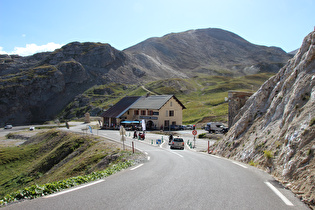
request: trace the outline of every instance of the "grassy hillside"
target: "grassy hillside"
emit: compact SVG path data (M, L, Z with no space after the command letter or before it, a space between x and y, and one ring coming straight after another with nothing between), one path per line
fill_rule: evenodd
M191 124L200 122L217 121L227 122L228 104L225 100L228 95L228 90L251 91L255 91L269 78L274 74L270 73L262 73L258 74L240 77L214 76L209 76L201 75L188 79L179 79L177 78L161 80L145 84L145 88L154 93L159 94L173 94L184 104L187 109L184 110L183 117L183 124ZM135 85L128 85L112 83L108 85L96 86L90 89L75 99L60 115L61 118L72 119L82 117L86 112L90 112L92 116L96 116L102 113L106 109L120 100L123 96L144 95L148 92L143 88Z
M7 194L32 185L37 185L54 182L59 180L63 180L71 177L87 175L93 172L103 170L113 164L123 162L137 156L138 154L133 155L131 151L122 151L120 146L116 143L110 142L95 136L82 135L56 130L54 129L47 132L42 132L33 137L20 146L4 147L0 147L0 199Z
M184 104L186 108L183 113L183 124L189 124L201 122L218 121L226 122L228 113L228 102L224 100L228 95L228 90L251 91L255 91L273 74L262 73L262 74L240 77L210 76L196 77L192 79L174 79L162 80L150 83L144 86L149 90L158 94L173 94Z

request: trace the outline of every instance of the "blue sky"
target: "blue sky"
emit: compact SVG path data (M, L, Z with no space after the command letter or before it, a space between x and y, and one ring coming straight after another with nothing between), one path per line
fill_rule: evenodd
M191 0L90 0L86 1L80 0L0 0L0 53L28 55L41 51L53 50L73 41L88 42L97 42L108 43L117 49L122 50L151 37L159 37L174 32L181 32L192 29L211 28L219 28L230 31L255 44L280 47L287 52L294 50L300 47L304 37L314 29L315 23L315 0Z

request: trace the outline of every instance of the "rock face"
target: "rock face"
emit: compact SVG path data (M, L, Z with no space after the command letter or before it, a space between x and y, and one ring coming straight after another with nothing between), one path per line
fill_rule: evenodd
M188 78L197 75L222 75L237 76L251 74L259 72L277 72L291 56L279 48L259 46L250 43L233 33L219 29L202 29L167 35L161 38L152 38L123 51L119 51L108 44L86 42L82 43L76 42L70 43L53 52L39 53L31 56L23 57L16 55L0 55L0 126L9 123L17 124L41 122L51 120L77 96L92 86L113 83L142 85L148 82L169 78Z
M301 47L297 53L278 73L263 84L260 89L249 98L234 120L234 124L226 135L225 139L212 148L214 152L223 156L235 159L256 165L269 171L277 178L284 183L300 196L307 203L314 208L315 206L315 161L314 157L315 147L315 52L315 32L312 32L305 38Z

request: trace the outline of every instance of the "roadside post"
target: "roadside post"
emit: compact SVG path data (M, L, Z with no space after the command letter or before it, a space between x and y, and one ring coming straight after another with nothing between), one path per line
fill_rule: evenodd
M126 136L125 138L126 130L125 129L121 124L120 128L120 132L119 130L121 136L121 140L123 143L123 150L125 150L125 145L124 144Z
M208 139L208 155L210 153L209 148L210 150L209 146L210 148L210 141Z
M133 140L132 142L132 149L133 153L135 153L134 142Z
M197 130L193 130L192 133L194 136L194 141L193 139L194 143L194 147L192 148L196 148L195 147L196 140L195 137L197 134Z

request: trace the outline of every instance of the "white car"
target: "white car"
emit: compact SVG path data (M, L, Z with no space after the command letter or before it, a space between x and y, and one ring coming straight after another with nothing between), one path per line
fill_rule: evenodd
M14 127L11 125L7 125L3 128L6 129L12 129Z

